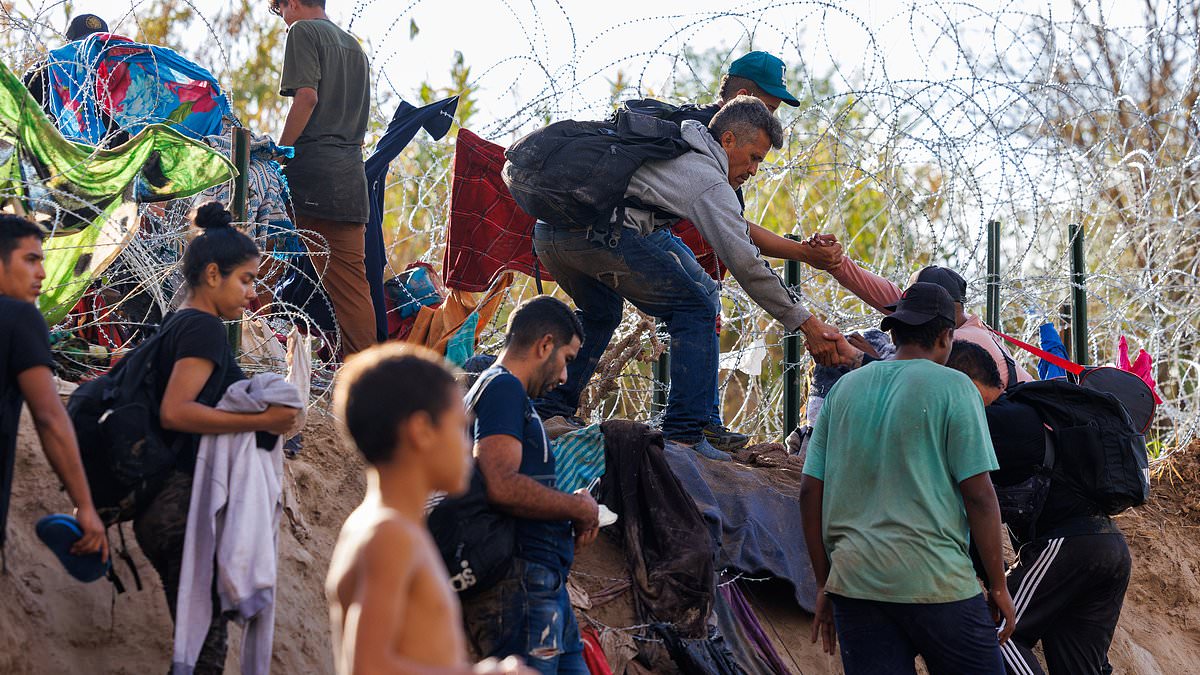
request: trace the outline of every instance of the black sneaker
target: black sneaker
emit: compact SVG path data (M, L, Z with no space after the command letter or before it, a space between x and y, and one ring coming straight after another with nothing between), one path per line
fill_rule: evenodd
M732 452L742 448L750 441L747 435L735 432L722 425L712 424L710 423L703 428L703 436L714 448L726 452Z

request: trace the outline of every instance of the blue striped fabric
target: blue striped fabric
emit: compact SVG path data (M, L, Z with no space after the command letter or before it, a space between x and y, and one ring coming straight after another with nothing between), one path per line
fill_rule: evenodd
M605 471L605 451L604 438L599 424L593 424L587 427L563 435L552 443L556 466L556 480L558 489L569 493L588 486L594 479L603 475Z

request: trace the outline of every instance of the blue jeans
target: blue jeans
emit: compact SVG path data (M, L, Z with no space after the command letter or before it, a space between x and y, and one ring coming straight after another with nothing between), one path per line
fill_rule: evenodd
M583 646L566 587L567 571L520 559L514 559L513 567L508 576L494 586L463 602L463 616L472 649L479 658L518 656L531 668L544 675L589 675L582 655Z
M998 641L996 628L992 621L984 598L982 594L963 601L932 604L905 604L854 599L832 595L835 625L846 675L915 675L914 657L921 654L932 675L1005 675L1005 668Z
M692 251L665 227L645 236L626 228L613 249L587 239L587 230L560 228L537 222L534 234L534 249L540 261L577 306L585 334L579 354L568 367L568 381L535 403L544 416L575 414L581 396L622 317L624 299L647 314L664 321L671 341L670 388L662 428L666 438L689 443L700 440L703 428L715 415L719 346L714 324L720 308L718 287L698 263Z

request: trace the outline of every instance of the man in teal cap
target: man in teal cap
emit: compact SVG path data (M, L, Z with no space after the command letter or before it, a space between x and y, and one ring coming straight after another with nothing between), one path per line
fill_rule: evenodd
M787 89L784 83L786 67L782 60L769 53L758 51L752 51L736 60L730 66L728 72L722 79L719 91L719 100L715 105L717 109L737 95L751 95L763 101L774 114L782 102L794 107L799 106L799 101Z

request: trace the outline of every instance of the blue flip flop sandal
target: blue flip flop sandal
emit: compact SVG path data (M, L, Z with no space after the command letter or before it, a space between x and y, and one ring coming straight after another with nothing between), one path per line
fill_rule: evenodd
M36 525L36 534L59 559L69 574L78 580L84 582L91 582L106 576L112 565L108 562L103 562L101 552L84 555L73 555L70 551L75 542L83 537L83 531L74 517L64 514L52 514L41 518Z

